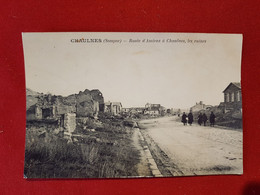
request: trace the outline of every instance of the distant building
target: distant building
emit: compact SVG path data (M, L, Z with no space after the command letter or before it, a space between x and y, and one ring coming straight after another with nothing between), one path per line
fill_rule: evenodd
M146 109L157 108L159 109L161 106L160 104L153 104L147 103L145 106Z
M225 89L223 92L224 94L224 103L219 104L225 107L225 111L236 109L238 110L242 108L242 104L241 89L241 83L237 82L231 82Z
M206 108L206 105L202 103L204 102L202 101L198 102L197 104L197 101L195 105L190 108L190 109L192 112L196 112L202 110Z
M147 103L145 106L144 114L155 115L159 115L163 112L165 108L163 107L159 104L153 104Z
M117 115L121 113L122 109L122 104L119 102L112 102L108 101L110 102L105 102L104 105L104 112L111 113L113 115Z
M122 108L121 112L122 110L122 113L129 113L130 109L131 108Z
M148 110L146 110L145 109L144 114L153 115L160 115L160 110L157 108L154 107Z
M204 101L201 101L197 103L189 109L191 110L189 111L196 112L197 112L201 110L207 110L211 108L213 106L209 105L206 105L202 102Z
M132 107L132 109L131 107L129 112L132 114L143 114L145 109L144 107Z

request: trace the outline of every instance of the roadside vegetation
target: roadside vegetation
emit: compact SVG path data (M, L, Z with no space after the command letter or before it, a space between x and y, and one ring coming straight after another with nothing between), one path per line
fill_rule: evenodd
M99 116L99 121L86 117L77 119L77 131L71 138L67 138L64 136L64 132L60 131L55 125L44 126L43 124L39 125L35 124L31 125L27 125L26 145L25 154L25 176L29 178L102 178L125 177L129 177L138 175L137 170L137 165L139 161L139 151L133 146L132 139L133 129L128 125L124 125L124 118L108 116L101 115L103 116Z

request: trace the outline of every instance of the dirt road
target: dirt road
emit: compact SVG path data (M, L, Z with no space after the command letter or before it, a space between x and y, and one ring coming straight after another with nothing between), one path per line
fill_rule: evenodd
M216 127L202 126L195 124L191 126L185 126L181 123L176 121L177 117L163 117L165 118L152 119L140 121L139 124L142 133L160 170L164 176L198 175L221 174L240 174L243 172L242 165L243 164L242 157L242 130L233 130Z

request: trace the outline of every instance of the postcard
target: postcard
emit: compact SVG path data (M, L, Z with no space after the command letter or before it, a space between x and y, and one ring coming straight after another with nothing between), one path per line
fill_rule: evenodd
M210 175L243 175L243 150L241 70L242 34L175 33L117 33L93 32L79 33L65 32L63 33L22 33L24 53L26 82L26 138L24 172L25 178L124 178L147 177L164 177Z

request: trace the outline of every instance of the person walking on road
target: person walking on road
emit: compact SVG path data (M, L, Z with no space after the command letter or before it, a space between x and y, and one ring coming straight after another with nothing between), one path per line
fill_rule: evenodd
M190 126L192 125L193 121L193 115L191 111L190 112L188 115L188 122Z
M208 119L205 113L203 113L202 118L202 120L205 127L206 125L206 123Z
M202 115L203 114L199 113L198 119L198 123L201 127L202 121Z
M210 117L210 126L213 126L214 128L215 123L215 119L216 117L213 112L211 112Z
M185 112L183 112L182 119L182 121L181 121L184 125L184 127L187 123L187 114L186 116Z

